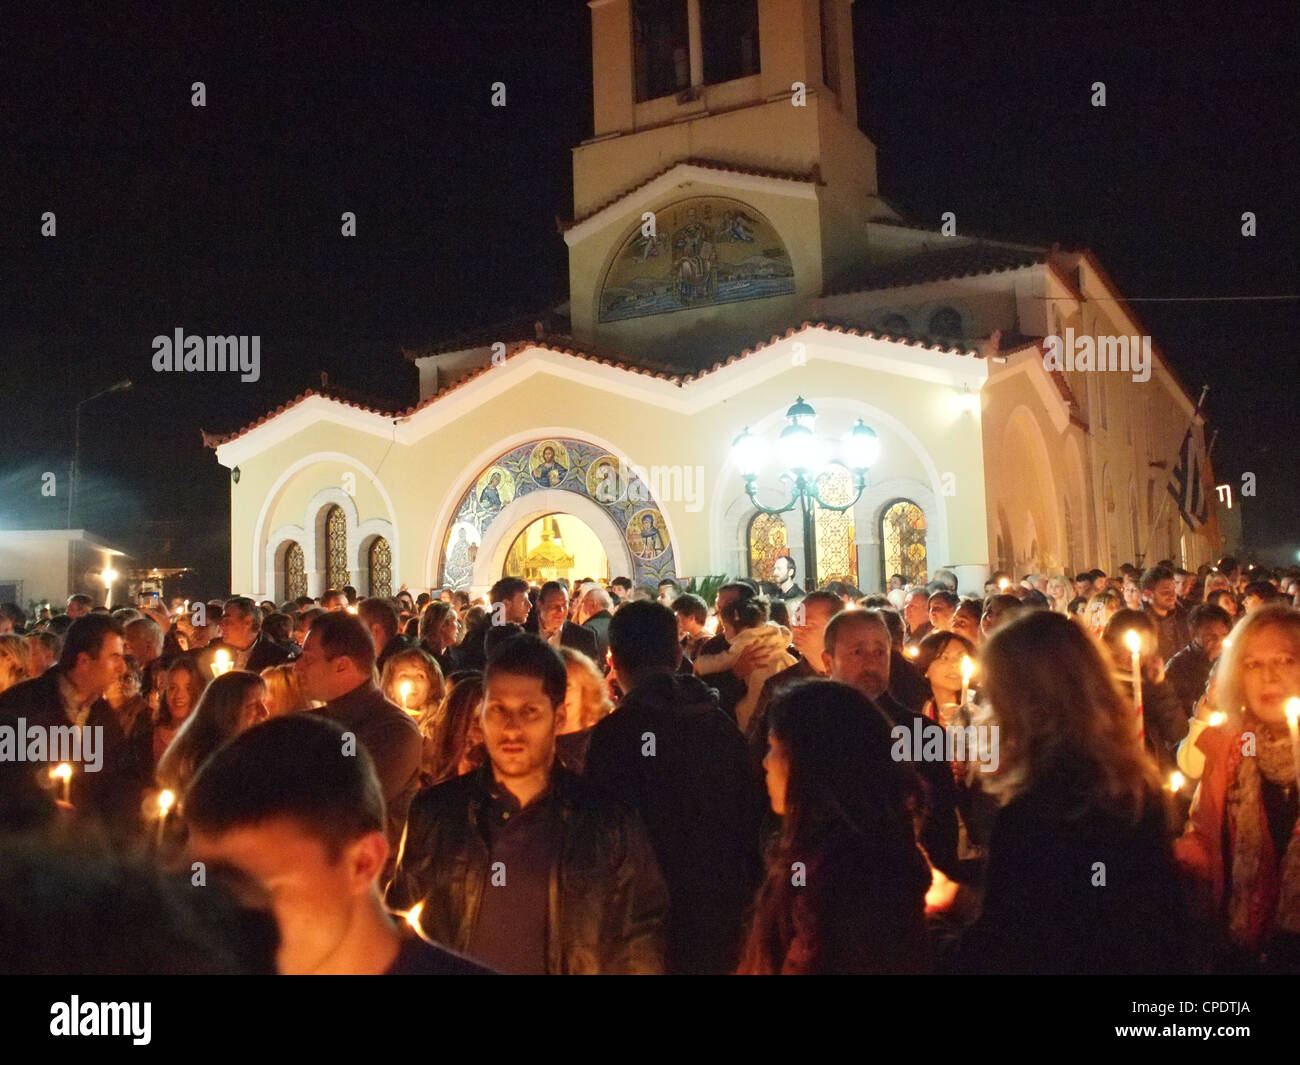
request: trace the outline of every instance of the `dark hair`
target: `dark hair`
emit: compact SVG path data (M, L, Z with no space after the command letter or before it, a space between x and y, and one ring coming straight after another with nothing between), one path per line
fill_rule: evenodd
M955 611L959 604L960 600L956 593L945 589L933 592L929 597L927 606L931 606L936 602L940 602L946 604Z
M568 591L566 585L554 580L544 582L538 593L537 600L538 605L546 598L553 595L557 591L564 592L567 599Z
M64 636L64 640L59 662L59 670L68 671L75 667L78 657L83 653L94 659L100 654L104 640L111 635L124 636L123 625L105 614L88 614L74 620Z
M192 692L192 704L190 710L190 716L194 713L210 678L204 672L193 657L183 656L170 662L162 674L169 680L172 672L183 671L189 675ZM164 686L157 714L155 719L158 724L170 725L176 722L167 698L169 683Z
M1233 623L1233 619L1223 608L1212 604L1199 604L1191 610L1188 620L1189 628L1193 631L1201 625L1209 623L1219 623L1231 630Z
M924 935L924 896L930 880L925 860L916 845L910 806L920 793L919 781L909 765L891 758L891 724L869 700L846 684L821 679L796 682L781 691L769 708L770 736L783 746L789 762L781 835L772 855L741 965L743 972L779 973L794 932L795 900L826 933L813 964L816 972L895 972L913 969ZM840 936L842 918L851 912L866 915L866 922L844 922L860 934ZM794 887L791 872L797 862L808 873L807 886Z
M611 587L617 586L630 591L632 587L632 583L630 579L626 577L620 576L612 579L610 582Z
M1263 580L1256 580L1246 584L1242 591L1243 600L1249 596L1254 596L1268 602L1278 597L1279 593L1270 582Z
M823 639L825 652L833 656L836 643L842 630L852 625L862 623L881 626L892 643L887 622L880 612L868 609L854 610L845 609L834 615L827 624Z
M500 579L491 587L489 595L489 602L494 603L507 601L521 592L526 592L530 589L528 583L522 579L517 577L508 576Z
M671 608L675 614L692 617L702 626L708 619L708 607L702 598L695 594L687 592L677 597L672 604Z
M678 581L672 578L664 578L658 582L658 587L662 588L667 585L679 591L681 587Z
M944 631L936 631L926 635L919 643L916 657L913 663L923 678L935 660L942 656L950 644L955 642L961 645L966 655L973 657L977 654L974 645L964 637L956 633Z
M1067 606L1067 614L1072 616L1082 613L1086 607L1088 602L1088 597L1084 596L1076 596L1070 600Z
M306 621L309 631L311 623L317 618L329 613L323 608L316 605L302 609L295 620L295 628Z
M501 625L489 625L484 634L484 650L485 656L490 656L495 649L508 640L526 632L523 626L517 623L506 623Z
M1140 575L1139 586L1142 591L1148 591L1154 588L1156 584L1166 580L1173 580L1174 576L1172 570L1164 566L1159 565L1149 568Z
M765 623L769 617L769 602L765 597L758 596L747 599L730 602L721 610L721 618L738 631L759 626Z
M500 673L534 678L541 681L543 690L555 710L564 704L567 685L567 671L562 656L544 640L534 634L524 633L513 637L503 642L489 653L484 674L484 687L489 686L493 676Z
M868 606L867 608L878 615L884 622L889 632L892 647L897 647L903 644L906 636L904 623L901 614L889 604L882 606Z
M357 615L368 628L373 625L378 625L385 634L388 640L392 640L398 633L398 615L391 603L384 599L370 596L359 603L357 609Z
M778 555L778 559L784 559L790 568L791 576L795 575L797 572L797 565L796 561L792 555L787 553ZM775 565L775 559L772 564Z
M198 768L220 746L236 735L240 722L242 706L250 690L257 688L265 689L265 682L257 673L233 669L215 678L207 685L195 706L159 761L156 774L159 782L183 795Z
M331 661L341 656L349 658L360 672L369 675L374 668L376 655L373 639L358 615L336 611L325 613L315 618L311 624L309 632L326 659Z
M788 602L780 598L775 598L768 601L768 616L769 620L786 628L790 627L791 621Z
M281 817L294 820L305 833L323 843L332 862L345 845L369 833L385 831L384 797L371 759L363 744L346 745L346 734L338 724L313 714L279 716L244 732L214 753L199 769L185 798L183 814L190 827L214 836Z
M721 585L717 590L717 594L724 592L735 592L739 601L747 600L758 594L756 587L750 581L739 580Z
M285 613L277 611L267 615L262 624L262 631L266 633L269 638L278 643L286 643L291 640L293 633L292 619Z
M1236 606L1237 602L1236 597L1230 589L1216 589L1208 594L1206 601L1206 605L1212 605L1223 611L1223 607L1219 607L1218 602L1221 598L1225 598L1230 601ZM1224 610L1225 615L1228 612Z
M223 605L223 611L232 609L241 616L251 620L253 632L260 631L262 613L260 608L253 599L242 596L236 596L227 600Z
M658 672L671 672L677 668L681 657L681 648L678 642L676 616L669 607L655 601L639 601L624 605L614 614L609 627L609 647L620 673L637 679Z
M845 605L840 597L824 589L817 589L806 594L800 601L800 605L804 608L805 612L810 605L822 604L827 607L831 616L845 609Z

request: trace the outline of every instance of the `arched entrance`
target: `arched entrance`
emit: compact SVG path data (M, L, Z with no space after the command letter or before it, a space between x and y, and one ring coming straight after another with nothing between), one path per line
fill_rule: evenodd
M607 580L620 574L610 574L608 557L600 539L585 522L570 513L552 513L529 523L516 537L507 550L502 576L513 576L540 582L562 578L572 583L584 578Z

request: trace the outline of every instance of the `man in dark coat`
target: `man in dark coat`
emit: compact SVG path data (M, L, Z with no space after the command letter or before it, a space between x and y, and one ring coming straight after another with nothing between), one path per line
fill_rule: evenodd
M0 726L14 730L15 743L24 743L35 727L46 737L45 757L30 768L37 773L46 773L56 762L67 761L73 765L69 798L77 814L100 820L112 835L129 835L137 826L146 780L122 726L103 694L123 672L123 631L120 624L105 614L89 614L77 619L67 631L59 662L37 678L19 684L0 695ZM82 726L82 733L73 749L81 751L82 763L76 763L67 749L51 750L63 740L71 743L73 726Z
M594 632L567 620L569 601L567 589L559 582L551 581L543 585L539 592L535 609L525 625L525 629L540 636L543 640L556 649L567 647L580 652L599 664L597 642Z
M283 663L289 659L289 651L261 631L261 610L251 598L239 596L226 601L219 621L221 639L211 642L196 655L199 667L205 679L211 679L218 652L223 650L229 657L232 668L258 673L263 669Z
M824 660L831 678L848 684L867 696L890 721L892 725L912 729L919 727L926 734L941 727L898 703L888 692L891 642L887 624L879 614L871 610L842 611L827 625L824 635ZM942 759L912 762L925 787L925 799L918 840L934 866L954 880L958 875L958 827L955 783L949 763ZM941 742L939 750L946 750L946 745Z
M423 741L418 727L409 715L386 699L373 680L375 657L373 641L358 616L344 612L330 612L315 618L308 633L302 654L293 664L306 696L326 704L310 712L335 722L366 749L375 764L387 810L389 842L395 855L410 802L418 787Z
M501 972L516 974L651 974L663 972L663 930L669 898L639 817L556 762L556 736L563 723L567 671L558 652L530 633L502 642L488 655L482 721L489 765L421 792L413 805L388 899L389 906L402 911L422 902L420 922L433 938Z
M612 614L613 603L607 591L597 586L589 589L585 594L582 605L581 626L591 632L596 640L597 664L603 671L607 671L608 635Z
M1161 662L1166 662L1190 642L1191 636L1186 613L1178 603L1173 572L1169 568L1158 565L1147 570L1141 575L1140 584L1143 610L1154 623Z
M735 971L744 922L761 874L759 829L766 805L739 729L719 709L715 694L697 677L675 673L681 654L674 613L656 602L634 602L621 607L611 622L610 639L614 675L625 696L615 711L594 726L584 771L586 778L639 809L648 830L669 890L668 969L676 973L726 973Z

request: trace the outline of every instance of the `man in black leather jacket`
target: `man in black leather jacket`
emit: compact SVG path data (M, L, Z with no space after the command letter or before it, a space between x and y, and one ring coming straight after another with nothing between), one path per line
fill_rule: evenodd
M413 801L387 902L393 909L406 910L421 902L421 926L434 940L503 972L560 974L659 973L664 970L664 932L669 900L650 842L635 812L597 791L555 761L555 735L562 723L566 673L560 654L534 635L519 635L496 647L488 659L482 720L489 762L477 771L422 791Z

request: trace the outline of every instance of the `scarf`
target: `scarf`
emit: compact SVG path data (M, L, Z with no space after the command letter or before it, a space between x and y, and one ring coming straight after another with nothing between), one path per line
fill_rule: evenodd
M1262 791L1264 778L1283 788L1295 787L1296 777L1289 735L1284 731L1278 734L1253 718L1247 718L1247 731L1255 732L1256 756L1240 758L1226 797L1226 813L1232 857L1231 881L1228 887L1228 929L1231 941L1258 951L1275 929L1300 933L1300 832L1300 821L1294 826L1286 849L1279 862L1269 829Z

